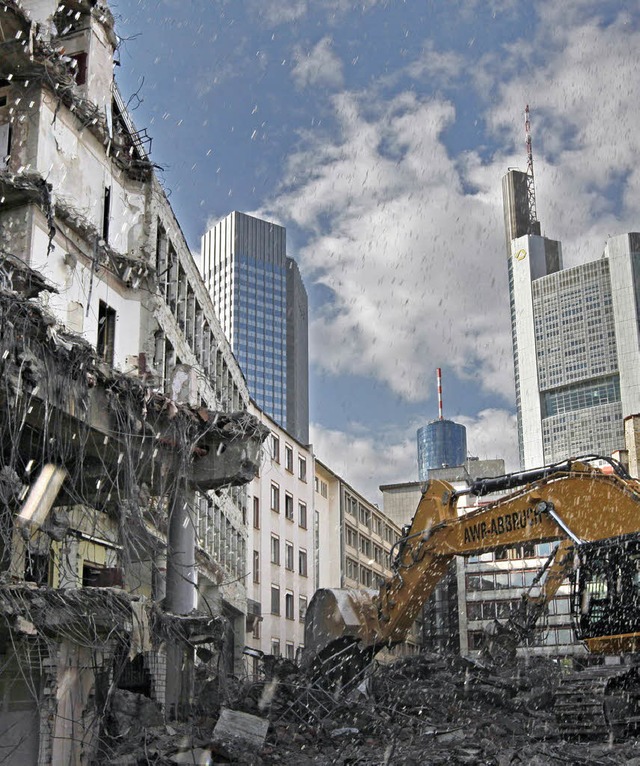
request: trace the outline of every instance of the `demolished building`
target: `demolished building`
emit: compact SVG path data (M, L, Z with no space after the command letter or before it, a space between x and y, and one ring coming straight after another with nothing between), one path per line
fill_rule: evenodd
M249 396L244 378L219 327L211 301L148 154L148 137L135 131L112 77L116 41L110 9L95 0L5 2L0 5L0 422L0 664L0 762L85 764L104 758L112 721L111 704L120 693L134 693L153 700L166 719L185 715L193 699L193 663L207 661L224 672L239 666L245 631L246 484L257 472L266 431L247 411Z

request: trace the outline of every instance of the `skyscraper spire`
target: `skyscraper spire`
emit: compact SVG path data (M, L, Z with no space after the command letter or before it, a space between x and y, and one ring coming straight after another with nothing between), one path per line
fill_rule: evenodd
M527 154L527 190L529 221L529 233L534 234L539 233L539 226L537 216L533 164L532 142L530 128L530 116L529 105L527 104L525 110L525 142Z

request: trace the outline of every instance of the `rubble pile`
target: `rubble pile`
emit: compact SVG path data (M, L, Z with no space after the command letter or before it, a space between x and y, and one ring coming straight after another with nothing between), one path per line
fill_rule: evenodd
M416 766L420 765L515 766L615 765L640 766L640 736L617 741L590 740L569 741L561 736L553 716L553 694L564 671L560 664L539 657L498 671L457 656L425 653L386 665L375 665L346 690L329 690L308 682L288 666L285 673L270 680L244 684L200 696L191 722L164 724L155 703L133 694L119 692L112 707L112 736L108 762L113 766L189 764L237 764L249 766Z
M270 691L272 701L267 712L272 724L263 749L249 758L246 753L231 763L301 765L308 764L409 765L428 764L485 764L493 766L549 766L565 764L630 764L640 766L640 741L632 737L623 742L595 741L569 742L560 736L553 714L553 694L563 671L560 665L539 657L497 673L460 657L426 653L373 669L365 683L341 696L286 680ZM255 695L245 693L237 706L256 712Z

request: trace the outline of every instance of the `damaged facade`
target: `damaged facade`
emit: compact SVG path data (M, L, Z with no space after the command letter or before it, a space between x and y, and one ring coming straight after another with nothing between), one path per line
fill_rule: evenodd
M148 139L135 131L112 79L115 44L112 15L105 5L87 0L15 2L6 0L0 12L0 419L3 439L0 470L0 690L0 761L29 764L105 762L110 736L117 733L116 699L140 694L168 719L185 714L193 701L193 664L207 661L214 672L239 667L245 631L246 484L257 473L265 430L248 412L248 387L215 318L213 306L147 153Z

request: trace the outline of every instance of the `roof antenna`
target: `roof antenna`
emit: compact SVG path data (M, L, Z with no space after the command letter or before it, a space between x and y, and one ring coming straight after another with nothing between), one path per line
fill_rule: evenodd
M439 420L443 420L443 414L442 393L442 389L441 368L437 368L437 379L438 401L438 406Z
M527 154L527 193L529 217L529 234L538 233L539 226L537 217L536 202L534 179L532 143L530 128L530 116L529 105L527 104L525 110L525 142Z

